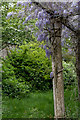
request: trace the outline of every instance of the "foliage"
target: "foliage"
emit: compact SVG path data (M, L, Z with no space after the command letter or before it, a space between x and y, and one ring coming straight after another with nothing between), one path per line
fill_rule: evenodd
M15 15L16 16L11 18L13 19L6 19L6 17L9 11L10 13L12 9L14 12L18 12L16 11L20 10L20 8L16 9L16 5L15 4L17 3L12 3L12 4L4 2L3 2L1 7L2 17L2 49L4 49L4 48L9 46L10 45L22 45L23 43L23 42L27 41L25 42L30 42L30 40L33 40L34 42L34 38L32 34L31 35L31 31L29 28L26 32L27 27L26 29L25 26L22 24L25 17L22 19L21 19ZM32 21L32 25L34 22L36 21ZM13 5L13 7L10 6ZM30 24L29 22L28 26Z
M2 89L4 93L11 97L22 97L26 95L30 90L31 87L30 84L25 81L21 81L23 80L20 78L16 78L14 68L10 63L10 61L6 60L5 61L4 59L2 68L3 70L2 77L3 81L2 82Z
M71 39L70 38L68 39L64 39L66 40L62 39L62 44L61 42L62 46L62 52L63 60L67 62L67 63L71 61L74 63L75 63L75 52L73 48L73 44L71 43Z
M22 79L18 78L16 78L14 70L14 68L7 60L7 65L6 62L3 64L3 75L2 73L3 77L2 85L3 87L2 88L4 93L11 97L21 97L26 96L24 95L30 91L30 85L25 81L26 82L22 82Z
M64 66L63 74L64 82L64 86L65 88L69 85L77 84L77 80L76 76L75 67L73 63L71 62L65 63L67 62L63 61L63 68Z
M30 85L26 82L20 82L23 80L19 78L20 79L16 79L16 77L11 76L13 77L3 80L3 92L7 95L11 97L15 97L18 98L19 97L20 98L26 96L24 95L28 95L27 94L30 90Z

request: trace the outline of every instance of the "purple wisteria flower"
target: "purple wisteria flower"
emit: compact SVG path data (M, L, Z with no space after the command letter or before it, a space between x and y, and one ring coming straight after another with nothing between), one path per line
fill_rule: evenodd
M52 71L50 74L50 78L53 78L54 76Z
M49 59L50 58L51 52L49 49L44 50L46 51L46 55Z
M22 23L25 24L29 19L30 21L31 16L30 14L28 17L26 17L25 21Z
M13 12L9 12L7 15L6 19L7 19L13 15Z
M46 49L46 45L44 45L43 47L44 51Z
M9 12L7 15L6 19L8 19L12 16L16 15L18 13L11 11L13 12Z
M43 13L44 11L43 10L39 12L38 15L38 19L41 19L43 17Z
M24 3L21 1L17 1L17 6L22 5Z
M41 35L38 35L37 41L42 41L43 39L43 34L39 34Z

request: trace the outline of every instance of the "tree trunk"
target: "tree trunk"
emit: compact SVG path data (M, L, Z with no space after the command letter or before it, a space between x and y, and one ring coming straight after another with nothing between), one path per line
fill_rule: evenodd
M60 22L56 22L54 23L55 33L56 31L55 38L55 43L54 41L55 45L53 45L53 50L54 48L52 58L52 70L54 75L53 82L53 89L54 103L54 111L55 115L54 118L57 118L55 119L60 118L64 118L64 111L65 113L64 104L64 91L63 76L63 72L62 68L63 70L62 65L62 54L61 50L62 52L61 47L61 30L62 26Z
M76 57L76 69L77 73L78 85L78 90L79 102L80 100L80 34L78 38L77 44Z
M76 70L77 74L78 86L78 118L80 118L80 34L76 37L78 37L77 42L76 57Z

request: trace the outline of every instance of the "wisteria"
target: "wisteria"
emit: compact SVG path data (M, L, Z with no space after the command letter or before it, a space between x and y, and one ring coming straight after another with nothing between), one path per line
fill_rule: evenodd
M50 73L50 78L53 78L54 74L53 76L53 72Z
M46 55L49 59L51 57L49 56L53 53L49 50L51 49L46 49L45 52L46 50Z
M62 2L50 3L51 2L47 3L46 2L44 3L40 3L42 6L43 8L43 5L49 10L53 11L54 15L57 15L61 16L66 17L72 14L73 15L74 13L74 15L78 13L76 12L78 8L78 6L76 2L74 3L75 2L68 3L64 2L60 3ZM38 18L38 22L36 24L38 28L39 26L39 30L41 28L41 30L43 30L42 27L46 27L47 24L47 28L48 30L48 26L50 23L50 19L49 21L50 15L46 12L45 8L44 10L41 8L30 2L31 3L27 2L18 1L17 4L17 6L22 5L22 6L25 5L26 7L26 11L27 9L29 13L30 10L30 12L34 12L36 14L35 17ZM32 14L30 14L30 15L26 17L25 22L24 20L23 24L27 22L30 18ZM15 13L11 12L9 14L8 12L7 18L8 18L13 14ZM73 23L76 28L76 21L75 19L75 24L73 21ZM42 22L44 24L41 26ZM69 31L67 34L70 33ZM30 6L31 4L31 8Z
M22 5L24 3L21 1L17 1L17 6Z
M13 12L9 12L7 15L6 19L9 19L12 15L12 17L18 13L11 11Z
M29 19L30 21L31 16L30 14L27 18L26 16L25 22L24 20L23 24L27 22Z
M46 45L45 46L44 44L43 49L46 50Z

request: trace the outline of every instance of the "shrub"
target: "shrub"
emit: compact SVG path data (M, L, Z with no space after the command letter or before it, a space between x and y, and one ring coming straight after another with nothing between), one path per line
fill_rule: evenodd
M3 67L2 79L3 77L2 84L2 89L4 93L11 97L16 97L25 96L27 92L28 93L29 92L31 88L30 84L25 81L24 83L24 80L19 77L18 79L15 75L14 67L10 64L10 60L9 62L6 58L6 60L4 60L3 65L2 69Z
M10 96L17 96L24 95L29 92L35 90L45 90L52 89L52 81L50 77L50 72L52 71L51 62L51 58L50 60L45 56L45 52L40 46L39 48L39 44L32 42L28 43L26 44L28 45L23 45L18 48L13 49L15 50L10 50L7 57L6 58L3 62L3 92L9 95ZM63 65L64 69L63 74L64 79L64 83L65 89L67 85L72 85L76 79L75 68L73 64L71 62L67 63L63 61Z
M21 97L23 97L28 94L26 93L29 93L30 89L30 87L27 82L21 82L20 83L21 79L16 79L16 77L12 77L14 76L11 77L7 79L4 79L3 82L3 92L7 95L11 97L18 97L16 98Z
M9 95L15 95L13 96L19 95L23 93L23 90L26 94L26 92L29 92L29 90L47 90L51 88L52 88L52 81L50 77L51 68L51 64L50 59L49 61L47 57L45 57L45 51L39 47L40 46L36 43L33 42L29 43L30 44L20 46L18 50L18 48L13 49L15 50L10 50L10 52L9 52L7 57L6 58L3 63L3 91ZM25 88L25 91L24 89L22 88ZM20 90L19 88L20 86ZM27 85L29 86L27 86L26 85ZM26 89L25 87L26 86L26 87Z

